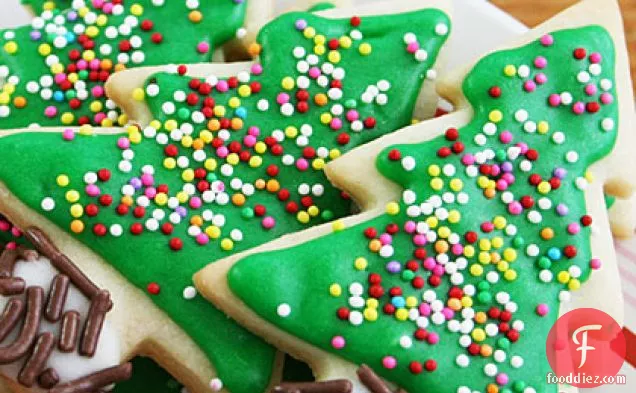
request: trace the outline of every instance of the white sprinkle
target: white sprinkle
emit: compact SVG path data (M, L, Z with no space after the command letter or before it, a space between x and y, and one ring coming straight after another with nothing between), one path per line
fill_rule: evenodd
M444 36L447 34L448 34L449 29L447 25L443 23L438 23L435 28L435 32L437 35Z
M55 209L55 200L54 202L53 198L47 197L43 199L41 203L41 208L45 211L51 211Z
M189 287L184 288L183 293L183 297L188 300L190 300L194 298L195 297L197 293L196 289L192 286L187 286Z
M277 308L277 313L279 316L284 318L289 316L291 312L291 307L288 305L290 304L282 303Z

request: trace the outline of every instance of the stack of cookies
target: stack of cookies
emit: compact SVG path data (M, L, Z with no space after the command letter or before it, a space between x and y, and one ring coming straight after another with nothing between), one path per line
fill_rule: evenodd
M636 190L636 166L633 98L621 16L615 0L585 0L533 30L459 68L446 66L454 30L452 0L370 2L358 5L298 0L295 11L278 14L275 0L24 0L35 12L31 25L0 32L0 353L1 392L89 393L93 392L360 393L506 393L576 391L572 386L548 385L550 347L544 344L555 321L569 310L595 307L622 323L622 299L611 230L626 237L634 232L636 218L629 201ZM434 111L440 96L452 104L446 111Z

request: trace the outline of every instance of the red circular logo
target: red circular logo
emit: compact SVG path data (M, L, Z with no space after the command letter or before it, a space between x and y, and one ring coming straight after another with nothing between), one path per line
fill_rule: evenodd
M624 363L626 350L626 342L621 327L611 316L599 310L590 308L582 308L571 311L560 317L550 331L546 344L546 352L550 366L554 372L554 376L548 375L548 382L569 384L581 388L591 388L611 383Z

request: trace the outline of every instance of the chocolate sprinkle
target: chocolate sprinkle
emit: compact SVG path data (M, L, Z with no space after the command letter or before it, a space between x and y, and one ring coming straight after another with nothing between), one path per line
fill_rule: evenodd
M50 322L56 322L60 320L67 297L70 280L68 276L58 273L52 282L46 309L45 312L45 318Z
M0 343L4 340L15 327L21 319L25 309L24 303L21 299L13 298L6 304L0 321Z
M0 295L6 296L10 296L22 294L24 292L26 285L25 281L21 278L15 277L10 277L8 278L0 278Z
M0 255L0 278L6 278L11 277L13 272L14 266L18 258L18 251L14 249L5 249Z
M86 356L93 356L96 350L106 313L107 313L111 304L110 293L105 290L100 290L96 296L92 300L83 333L80 348L80 354Z
M68 353L75 351L76 348L77 338L79 334L80 314L76 311L69 311L64 314L62 319L61 330L61 335L58 347L61 352Z
M393 393L386 384L371 368L364 364L359 367L357 373L358 377L363 384L373 393Z
M34 347L33 352L24 365L18 376L18 381L23 385L27 387L31 387L34 385L39 374L41 374L46 365L46 363L55 345L55 338L53 334L47 331L39 336Z
M46 389L50 389L51 388L59 383L59 376L57 372L52 368L48 368L43 372L40 375L38 379L39 386Z
M49 393L91 393L109 385L129 379L132 373L132 363L126 363L121 365L109 368L92 374L54 387L49 390Z
M24 233L25 237L31 242L40 253L47 257L58 270L68 276L74 285L87 297L92 300L101 291L73 262L57 248L44 232L38 228L30 227ZM108 309L112 308L112 303L109 303Z
M344 379L337 380L320 382L310 382L288 383L283 383L273 388L271 393L351 393L353 388L351 381Z
M41 287L29 287L27 290L27 311L24 323L21 332L15 342L6 347L0 348L0 364L9 364L25 356L28 351L35 340L40 325L41 313L43 306L44 292Z

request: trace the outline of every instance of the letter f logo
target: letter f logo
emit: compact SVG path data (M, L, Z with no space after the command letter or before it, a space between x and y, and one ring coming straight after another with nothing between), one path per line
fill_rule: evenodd
M572 339L576 345L580 345L576 350L582 352L581 357L581 362L578 368L583 367L586 361L587 351L595 350L595 348L587 345L588 339L588 331L593 330L599 330L603 327L600 325L587 325L579 328L574 331L572 335ZM577 335L582 331L582 339L580 343L577 336Z

